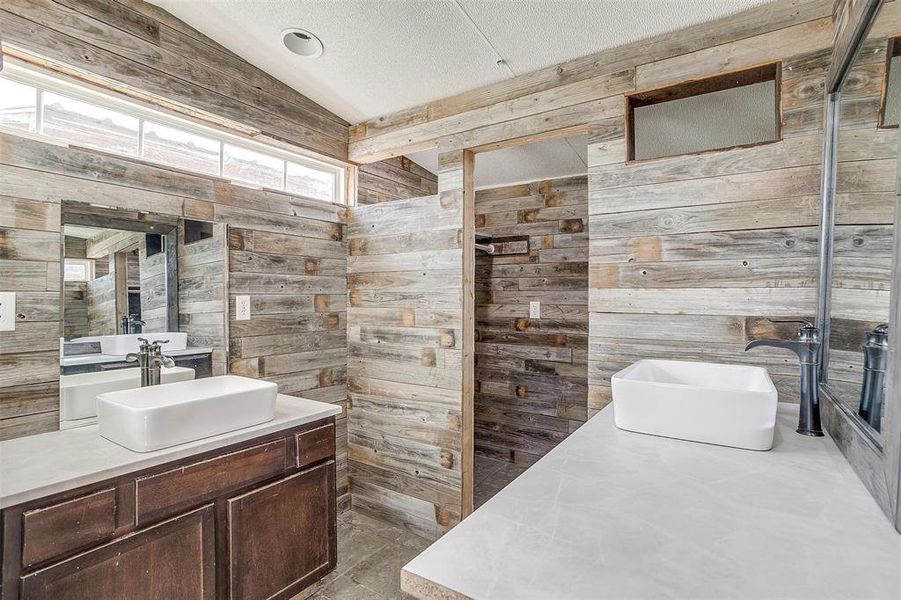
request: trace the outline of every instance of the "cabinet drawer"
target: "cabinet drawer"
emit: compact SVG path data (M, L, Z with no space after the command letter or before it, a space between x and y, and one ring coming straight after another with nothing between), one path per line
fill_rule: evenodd
M335 454L335 429L333 423L328 424L305 432L295 434L297 450L296 466L301 467L329 457Z
M215 596L215 549L214 510L212 504L200 509L117 539L25 576L20 579L21 600L91 600L98 599L157 600L213 600Z
M135 483L136 505L136 523L140 525L175 513L227 493L283 473L288 465L287 438L277 440L150 476L138 478Z
M114 488L109 488L84 496L43 508L25 512L22 516L23 524L22 566L25 568L74 551L109 539L115 534L117 510L116 492Z

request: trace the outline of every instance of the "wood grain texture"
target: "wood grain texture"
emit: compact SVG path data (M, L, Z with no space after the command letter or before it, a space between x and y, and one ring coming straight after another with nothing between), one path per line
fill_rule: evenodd
M815 312L820 169L822 93L831 40L830 19L811 18L744 38L639 65L635 76L640 87L662 87L762 63L782 63L781 101L785 139L764 145L643 161L626 162L625 129L620 119L599 119L589 129L589 274L588 413L592 414L611 401L610 376L636 360L650 357L762 365L769 368L783 401L798 401L797 369L790 356L777 352L743 353L744 344L759 337L792 335L759 327L769 317L812 317ZM884 247L876 223L862 222L861 202L879 206L881 189L870 184L882 168L879 159L868 165L855 164L838 177L849 188L840 211L839 244L860 257L854 246ZM867 150L879 157L891 157L895 141L881 132L859 128L848 136L849 150L844 156L853 161L853 150ZM848 310L854 310L855 299L849 299Z
M459 149L506 143L517 138L570 128L575 131L601 119L606 101L638 87L650 87L653 80L677 81L765 62L767 54L790 55L784 48L795 48L797 54L831 47L832 0L792 0L754 8L713 21L582 57L355 125L350 130L349 158L357 162L367 163L438 145L453 138ZM822 116L804 114L797 119L802 123ZM656 76L648 73L658 65L663 65L672 59Z
M65 199L67 208L87 203L126 210L133 220L149 209L173 219L195 218L214 222L214 237L191 244L179 244L179 326L193 345L214 348L214 373L233 372L277 381L282 392L338 403L346 401L346 277L345 208L285 194L239 187L220 180L76 148L66 148L0 133L0 168L11 177L0 177L0 227L5 233L3 265L14 263L15 278L3 277L0 286L38 287L38 273L59 272L60 198ZM58 347L48 345L59 337L61 290L57 274L55 287L18 293L17 308L23 326L14 333L0 333L0 348L16 350L0 353L0 437L8 438L57 428ZM234 293L251 294L252 320L239 322L234 320ZM349 504L345 463L338 464L339 495L343 506ZM56 259L37 247L47 242L53 235Z
M588 412L588 235L566 233L566 219L577 218L584 228L588 215L588 180L587 176L540 181L476 192L476 223L487 225L475 231L484 234L493 216L509 214L511 219L492 228L493 241L510 236L526 235L529 251L511 264L507 257L478 254L476 258L476 341L475 453L525 466L533 464L587 418ZM565 316L552 296L581 291L581 303L566 305ZM529 301L541 297L541 318L529 318ZM528 234L532 224L549 224L549 233Z
M408 158L401 156L374 163L361 165L358 170L356 205L362 205L420 197L437 193L437 176Z
M462 509L462 363L454 357L462 350L463 256L460 231L463 223L462 161L444 167L439 174L440 194L353 208L348 225L349 260L348 265L348 338L350 345L348 384L351 406L348 419L348 455L353 507L359 510L396 523L427 537L436 538L460 520ZM447 257L436 263L425 254L430 237L443 240ZM420 243L407 243L413 235L424 235Z
M127 6L114 0L75 2L71 0L9 0L0 11L0 22L7 51L45 65L49 63L67 72L80 72L85 79L100 81L127 95L218 124L229 124L257 137L270 139L341 159L347 158L347 123L294 90L193 30L167 13L140 1L129 1Z

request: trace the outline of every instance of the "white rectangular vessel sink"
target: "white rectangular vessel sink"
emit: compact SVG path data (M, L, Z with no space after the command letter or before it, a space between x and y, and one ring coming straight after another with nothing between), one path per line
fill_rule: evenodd
M187 333L173 332L166 332L162 333L148 333L99 336L101 354L112 355L125 355L129 353L138 352L140 344L138 338L146 338L149 342L167 340L169 342L161 345L163 352L179 350L185 350L187 346Z
M96 398L98 394L137 388L141 387L140 368L128 368L106 371L60 376L60 420L75 420L97 416L97 403ZM161 368L161 383L167 383L194 379L194 369L181 367Z
M777 392L766 370L759 367L665 360L641 360L612 376L612 391L615 423L618 428L641 433L754 450L768 450L772 448L777 406Z
M117 392L105 393L98 396L98 419L100 436L136 452L148 452L216 435L274 419L277 390L277 384L233 375L226 375Z

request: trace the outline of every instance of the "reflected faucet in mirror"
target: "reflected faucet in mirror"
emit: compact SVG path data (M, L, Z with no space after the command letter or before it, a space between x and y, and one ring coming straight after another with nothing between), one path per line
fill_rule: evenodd
M147 323L134 314L129 314L121 316L121 330L123 334L131 334L142 333L142 329Z
M173 359L162 354L161 345L169 342L169 340L157 340L151 343L147 338L138 338L141 344L138 353L129 353L126 357L126 361L131 362L137 362L141 370L141 387L146 387L160 384L160 371L161 367L171 368L175 366Z
M757 347L772 347L790 350L797 355L800 363L801 379L799 424L797 430L799 434L818 437L823 435L820 419L819 392L819 369L821 342L821 336L819 331L811 322L804 320L779 320L767 319L772 323L797 323L802 324L795 340L765 339L752 341L746 346L745 352Z
M867 343L863 346L864 358L863 385L862 386L858 413L876 432L881 430L882 409L884 402L885 377L888 355L888 324L881 324L867 334Z

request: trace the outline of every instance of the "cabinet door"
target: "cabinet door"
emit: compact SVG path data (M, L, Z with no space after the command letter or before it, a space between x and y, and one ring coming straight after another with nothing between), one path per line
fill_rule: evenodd
M251 600L275 597L287 598L308 586L335 566L336 547L335 462L330 461L252 491L228 501L230 596L233 600Z
M166 598L184 600L212 600L215 595L215 543L213 506L209 505L144 530L136 532L89 551L35 572L22 578L22 599L29 600L158 600Z

